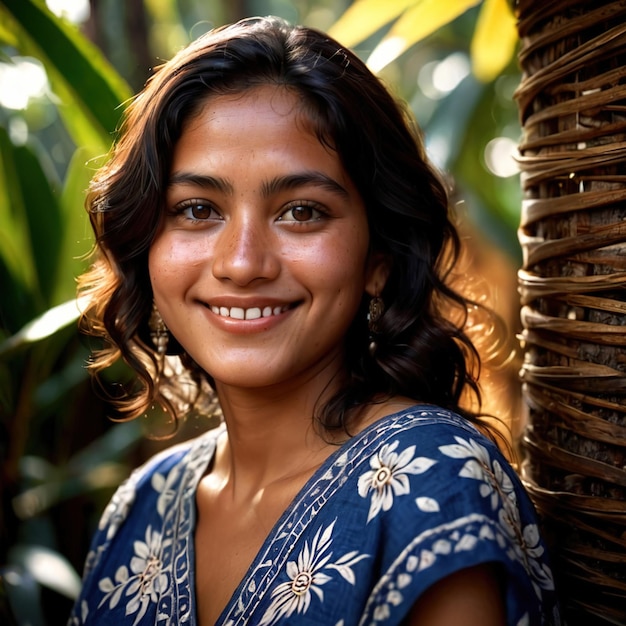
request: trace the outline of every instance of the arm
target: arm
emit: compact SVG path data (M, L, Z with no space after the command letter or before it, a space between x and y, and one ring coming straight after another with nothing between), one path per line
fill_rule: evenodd
M405 623L409 626L448 626L452 624L456 626L504 626L506 622L505 606L496 566L489 564L484 564L465 569L455 573L440 581L427 590L415 603Z

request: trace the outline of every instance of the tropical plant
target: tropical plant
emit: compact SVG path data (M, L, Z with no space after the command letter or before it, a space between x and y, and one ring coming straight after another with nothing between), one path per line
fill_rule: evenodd
M113 490L133 467L163 445L146 441L140 422L112 426L107 417L107 406L93 389L84 366L90 349L75 327L79 312L75 296L75 278L85 268L92 241L83 202L89 179L106 157L131 88L95 45L74 25L52 13L43 0L0 0L0 283L3 289L0 304L0 624L27 623L39 626L64 623L79 584L78 575L96 522ZM165 58L191 36L225 20L243 18L241 3L171 1L136 3L150 19L151 59ZM109 16L118 25L127 5L108 1ZM181 439L206 426L198 422L187 424L178 435ZM142 58L146 73L134 82L137 88L148 75L150 65ZM202 14L207 23L193 17L194 4ZM91 3L103 9L108 0ZM106 32L98 39L110 41Z
M121 112L120 104L130 97L130 90L97 50L73 26L55 17L41 1L6 0L0 3L0 42L4 53L0 67L6 85L0 89L5 106L0 109L0 270L2 285L0 352L0 426L3 436L0 476L2 488L0 563L5 569L0 590L0 622L10 624L13 614L22 623L45 624L44 614L53 614L60 598L74 596L78 584L77 575L65 555L71 555L69 535L57 532L54 525L61 523L71 533L82 528L65 516L72 510L77 517L95 515L111 487L127 474L121 462L123 451L136 440L136 426L113 431L89 451L75 452L106 431L105 412L88 383L83 365L88 353L75 328L78 311L74 298L74 278L82 269L91 246L85 213L81 208L88 181L100 158L107 152ZM7 90L6 79L11 72L30 92L35 102L22 112L10 99L21 95ZM80 494L95 494L90 510L81 510ZM33 593L51 598L52 603L34 601ZM63 510L56 505L72 498L74 506Z
M451 22L479 4L480 8L470 45L473 71L476 77L483 82L492 81L500 75L511 61L518 43L518 36L512 9L507 0L391 0L382 4L379 0L359 0L350 6L328 32L348 46L354 47L393 21L392 25L369 56L368 65L377 72L396 59L409 48Z
M626 8L620 1L557 2L549 7L537 0L523 0L517 3L521 42L520 59L524 76L517 93L524 130L520 146L524 200L519 233L525 259L519 274L525 353L522 375L530 425L524 437L527 460L526 480L553 542L553 563L565 617L568 624L626 625L626 465L626 373L624 353L626 342L626 263L625 179L623 175L625 118Z
M363 55L371 69L394 85L399 85L400 95L408 100L425 133L427 144L437 164L452 175L475 223L517 262L520 258L516 232L519 221L519 184L515 167L501 174L489 168L489 150L496 145L507 145L510 153L495 158L509 162L520 132L513 95L520 77L515 55L518 37L510 0L356 0L329 30L330 34ZM432 93L432 80L421 81L428 68L447 84L440 93ZM417 75L419 87L414 81Z

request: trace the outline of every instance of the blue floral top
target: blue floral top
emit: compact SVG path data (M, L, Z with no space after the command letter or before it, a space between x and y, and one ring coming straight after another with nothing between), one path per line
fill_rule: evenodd
M558 625L552 579L533 509L516 475L494 445L458 415L430 406L418 406L379 420L338 448L302 489L271 532L217 623L223 626L248 625L268 626L294 624L302 626L400 625L415 602L430 585L459 570L487 562L501 565L509 626ZM87 559L82 592L70 619L69 625L118 626L196 624L193 565L203 546L194 546L195 490L212 457L221 428L159 454L140 468L120 487L104 513Z

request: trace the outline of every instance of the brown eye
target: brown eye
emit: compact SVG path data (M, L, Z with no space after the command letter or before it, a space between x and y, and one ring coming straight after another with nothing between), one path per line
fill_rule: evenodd
M183 218L192 222L204 222L208 221L221 220L221 216L211 204L205 201L197 200L189 200L179 204L175 209L175 213Z
M201 204L197 204L189 207L188 208L191 217L195 219L201 220L210 219L213 209L209 206Z
M321 211L314 206L306 203L294 203L280 216L280 221L291 222L306 222L319 220L323 215Z
M299 206L291 209L291 213L295 221L307 221L313 218L313 208L308 206Z

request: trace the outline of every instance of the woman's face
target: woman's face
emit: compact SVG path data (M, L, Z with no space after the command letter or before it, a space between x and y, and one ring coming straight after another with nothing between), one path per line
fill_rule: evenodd
M187 121L174 152L162 224L150 250L149 267L155 301L169 329L192 358L220 385L251 388L296 384L316 378L327 382L343 364L343 341L366 290L371 294L383 289L383 269L368 257L368 226L363 202L335 152L323 146L313 133L297 96L283 87L263 86L232 96L217 96L208 100L198 115Z

